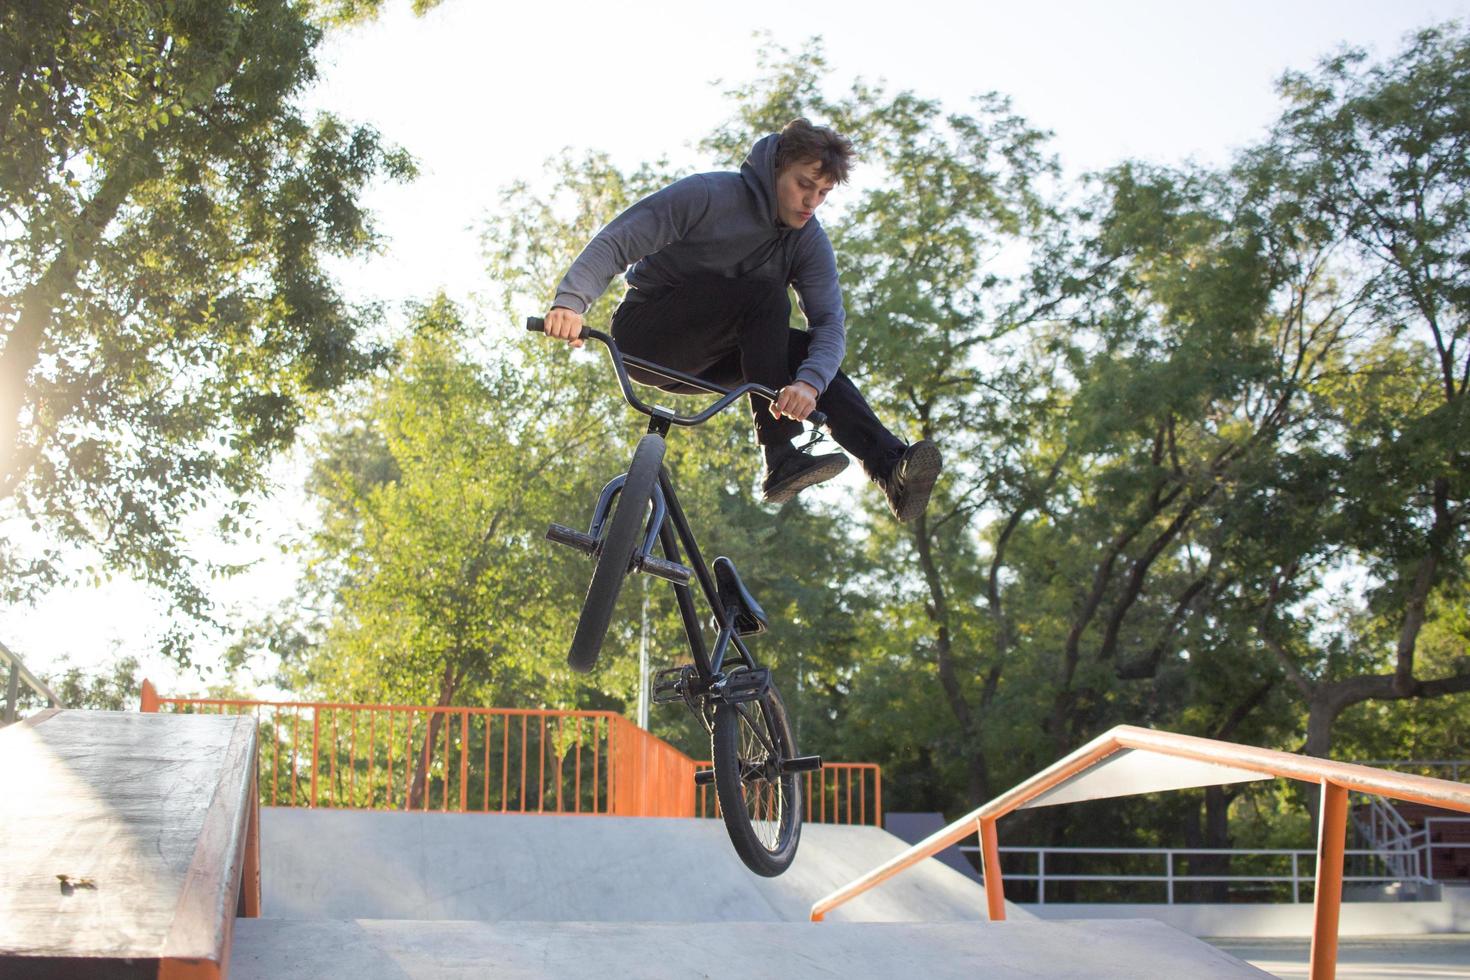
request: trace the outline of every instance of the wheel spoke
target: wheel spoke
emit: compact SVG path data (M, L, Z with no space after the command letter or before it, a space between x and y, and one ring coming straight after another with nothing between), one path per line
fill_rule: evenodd
M772 776L770 762L777 756L763 710L750 710L745 704L735 705L739 715L738 753L744 799L753 830L764 848L771 851L779 850L784 810L785 787L783 779L779 773Z
M752 742L751 749L757 744L773 757L777 755L776 749L766 729L763 712L752 710L750 705L746 703L739 703L734 706L746 724L741 727L743 740L745 733L749 733ZM747 744L742 741L742 754L747 750Z

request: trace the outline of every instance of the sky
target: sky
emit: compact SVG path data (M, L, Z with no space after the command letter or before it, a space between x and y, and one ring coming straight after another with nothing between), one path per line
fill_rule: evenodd
M1305 70L1346 44L1386 57L1401 48L1408 32L1451 19L1470 21L1470 0L1309 0L992 2L745 0L738 4L633 0L617 5L580 0L513 4L450 0L420 19L409 14L407 0L389 0L379 21L330 35L321 52L321 77L305 99L310 107L373 126L417 158L421 176L411 185L374 186L366 200L387 243L381 255L336 269L349 297L399 306L442 290L465 304L491 285L482 268L477 229L499 204L499 191L515 179L539 180L547 159L563 149L604 151L622 167L666 156L676 166L707 166L694 145L730 113L723 90L755 77L761 48L775 44L795 52L819 37L830 68L829 91L836 95L859 77L962 109L975 94L999 91L1032 125L1048 131L1069 179L1132 158L1164 164L1219 164L1263 133L1280 110L1274 84L1285 69ZM0 640L39 674L53 670L63 660L95 670L121 654L133 654L165 693L182 693L222 679L180 673L155 652L166 627L166 606L136 583L116 578L104 587L60 590L33 608L0 608ZM302 452L276 467L278 489L260 505L261 540L229 548L229 558L260 560L256 570L216 587L226 619L239 623L292 598L295 567L279 558L279 543L301 538L310 513L300 486ZM201 554L225 554L202 529L195 537Z

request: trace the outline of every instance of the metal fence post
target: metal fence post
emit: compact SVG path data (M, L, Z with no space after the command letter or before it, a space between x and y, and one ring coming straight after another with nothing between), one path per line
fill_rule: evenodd
M316 808L318 801L318 774L317 770L319 750L319 709L313 705L313 720L311 766L311 782L310 787L311 801L310 806Z
M1310 980L1331 980L1335 974L1342 889L1347 810L1347 789L1324 778L1321 784L1321 805L1319 815L1319 835L1314 902L1314 920L1309 969Z
M1037 881L1038 895L1038 904L1045 905L1045 865L1046 851L1041 849L1038 853L1038 877Z
M460 729L460 770L459 775L460 781L459 812L467 812L468 762L467 752L469 744L469 738L468 711L460 708L461 724Z
M977 821L981 848L983 876L987 900L987 908L988 918L990 922L1004 921L1006 917L1003 882L999 854L996 820L983 818Z
M882 795L882 777L880 768L874 767L875 785L875 814L874 825L881 828L883 824Z
M1166 853L1166 876L1167 904L1174 905L1174 855L1172 850Z
M7 687L6 705L4 710L3 721L7 726L17 720L20 673L18 664L11 662Z

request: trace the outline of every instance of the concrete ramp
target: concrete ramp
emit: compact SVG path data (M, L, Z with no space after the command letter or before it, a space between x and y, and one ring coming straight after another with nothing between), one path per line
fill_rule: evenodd
M1204 980L1269 976L1157 921L1046 923L1010 906L1011 922L984 923L984 893L976 882L937 861L926 861L836 911L824 923L807 922L811 902L905 849L906 843L878 828L807 825L792 869L774 880L753 875L737 860L720 821L704 820L267 809L262 817L263 918L237 924L231 980L428 980L432 978L584 978L590 976L661 978L839 977L845 979L1089 977L1098 980L1176 977Z
M239 922L230 980L455 980L610 977L661 980L831 977L843 980L1035 980L1039 978L1236 980L1271 976L1199 941L1153 921L1041 923L759 923L679 924L419 922L384 920L294 922L258 918Z
M805 922L813 902L905 849L904 842L879 828L814 824L804 826L795 864L783 875L769 880L750 873L738 859L719 820L339 811L266 807L262 812L263 914L274 919L396 919L571 922ZM937 861L928 861L833 912L828 921L901 922L983 921L985 902L981 886ZM1007 914L1016 920L1032 916L1012 905Z

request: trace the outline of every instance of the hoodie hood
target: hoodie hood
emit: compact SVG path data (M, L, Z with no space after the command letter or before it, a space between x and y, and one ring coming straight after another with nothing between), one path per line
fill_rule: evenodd
M779 134L771 134L757 141L742 164L740 171L743 180L762 205L762 210L769 218L773 226L777 224L778 216L776 185L775 160L780 139Z

